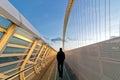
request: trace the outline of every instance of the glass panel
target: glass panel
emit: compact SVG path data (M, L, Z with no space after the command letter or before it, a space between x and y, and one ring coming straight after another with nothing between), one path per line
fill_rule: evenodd
M31 49L26 49L25 53L28 53L30 50Z
M38 45L37 44L35 48L37 48L37 49L41 47Z
M37 64L37 68L39 68L41 65L39 61Z
M16 73L17 72L21 70L17 69L15 70L10 72L4 75L8 75L9 76Z
M39 55L37 54L34 56L37 57Z
M9 43L17 44L27 46L32 44L28 42L18 38L14 37L12 37L9 41Z
M24 53L25 51L25 49L19 48L7 47L6 47L3 53L11 53L9 54L16 53Z
M2 27L6 29L12 24L9 20L6 19L1 16L0 17L0 27Z
M0 67L0 73L3 73L1 72L6 71L16 67L20 66L20 65L22 62L18 63L16 63L11 65L3 66L5 67Z
M25 76L26 76L34 71L33 68L25 72Z
M34 62L35 58L29 58L31 59L29 60Z
M32 75L25 79L28 80L35 80L32 78L36 76L34 72Z
M1 39L4 33L0 32L0 39Z
M32 53L32 55L36 55L36 53Z
M31 55L30 60L33 61L35 60L35 55Z
M32 66L32 64L28 64L24 67L26 68Z
M21 28L17 28L16 33L17 33L29 39L34 40L35 40L35 37L32 36L35 36L31 34Z
M38 51L39 50L34 50L33 53L37 53Z
M1 57L0 60L0 64L3 63L15 61L19 60L19 57Z
M45 51L43 51L40 55L41 58L43 56Z
M29 59L31 60L32 61L33 61L37 58L35 56Z
M11 80L20 80L20 76L18 76L13 79Z
M32 54L30 58L33 58L35 56L33 55Z

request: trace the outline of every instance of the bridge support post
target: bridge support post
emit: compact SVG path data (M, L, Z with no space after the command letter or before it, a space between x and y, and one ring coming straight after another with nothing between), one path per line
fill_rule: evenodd
M34 64L36 64L40 56L40 55L42 52L45 46L45 44L42 44L41 48L35 60ZM36 74L40 73L39 72L37 69L37 65L35 65L34 68Z
M27 63L29 59L32 54L33 51L37 44L39 40L37 39L36 39L33 44L26 57L21 67L20 71L24 70L25 66ZM21 72L20 75L20 80L25 80L24 76L24 72Z
M0 53L2 53L3 49L4 49L6 44L7 44L8 40L10 39L14 32L16 28L16 26L17 25L13 24L8 28L8 31L7 29L4 35L0 41Z

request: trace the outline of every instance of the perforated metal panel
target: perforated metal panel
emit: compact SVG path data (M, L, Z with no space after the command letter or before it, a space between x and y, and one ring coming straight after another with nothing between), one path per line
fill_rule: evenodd
M66 52L67 56L66 54L67 58L66 61L73 70L75 74L79 79L80 80L81 80L79 77L80 76L84 77L83 78L82 80L116 80L120 80L120 50L119 48L120 38L115 38L117 39L113 39L106 41L95 44L94 44L80 48L79 48Z

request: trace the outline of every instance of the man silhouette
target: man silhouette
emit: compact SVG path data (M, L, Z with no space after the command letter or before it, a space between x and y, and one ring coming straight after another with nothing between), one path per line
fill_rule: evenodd
M62 79L63 73L63 67L65 56L64 51L63 53L62 48L60 48L60 50L57 54L58 67L59 77L61 77Z

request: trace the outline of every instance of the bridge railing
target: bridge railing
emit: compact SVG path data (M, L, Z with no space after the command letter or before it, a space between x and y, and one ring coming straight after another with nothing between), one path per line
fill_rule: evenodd
M45 67L45 65L49 62L55 57L56 51L40 37L37 36L39 35L34 34L31 30L27 29L22 26L22 27L17 24L16 24L5 16L3 15L5 14L0 14L0 80L5 79L16 80L28 80L32 79L35 75L39 74L43 66ZM28 26L27 26L27 27L31 28Z
M93 44L86 46L82 47L67 51L66 54L66 61L69 66L72 70L75 75L80 80L118 80L120 79L119 74L120 76L120 45L119 47L120 43L120 37L116 38L108 40L94 44Z

